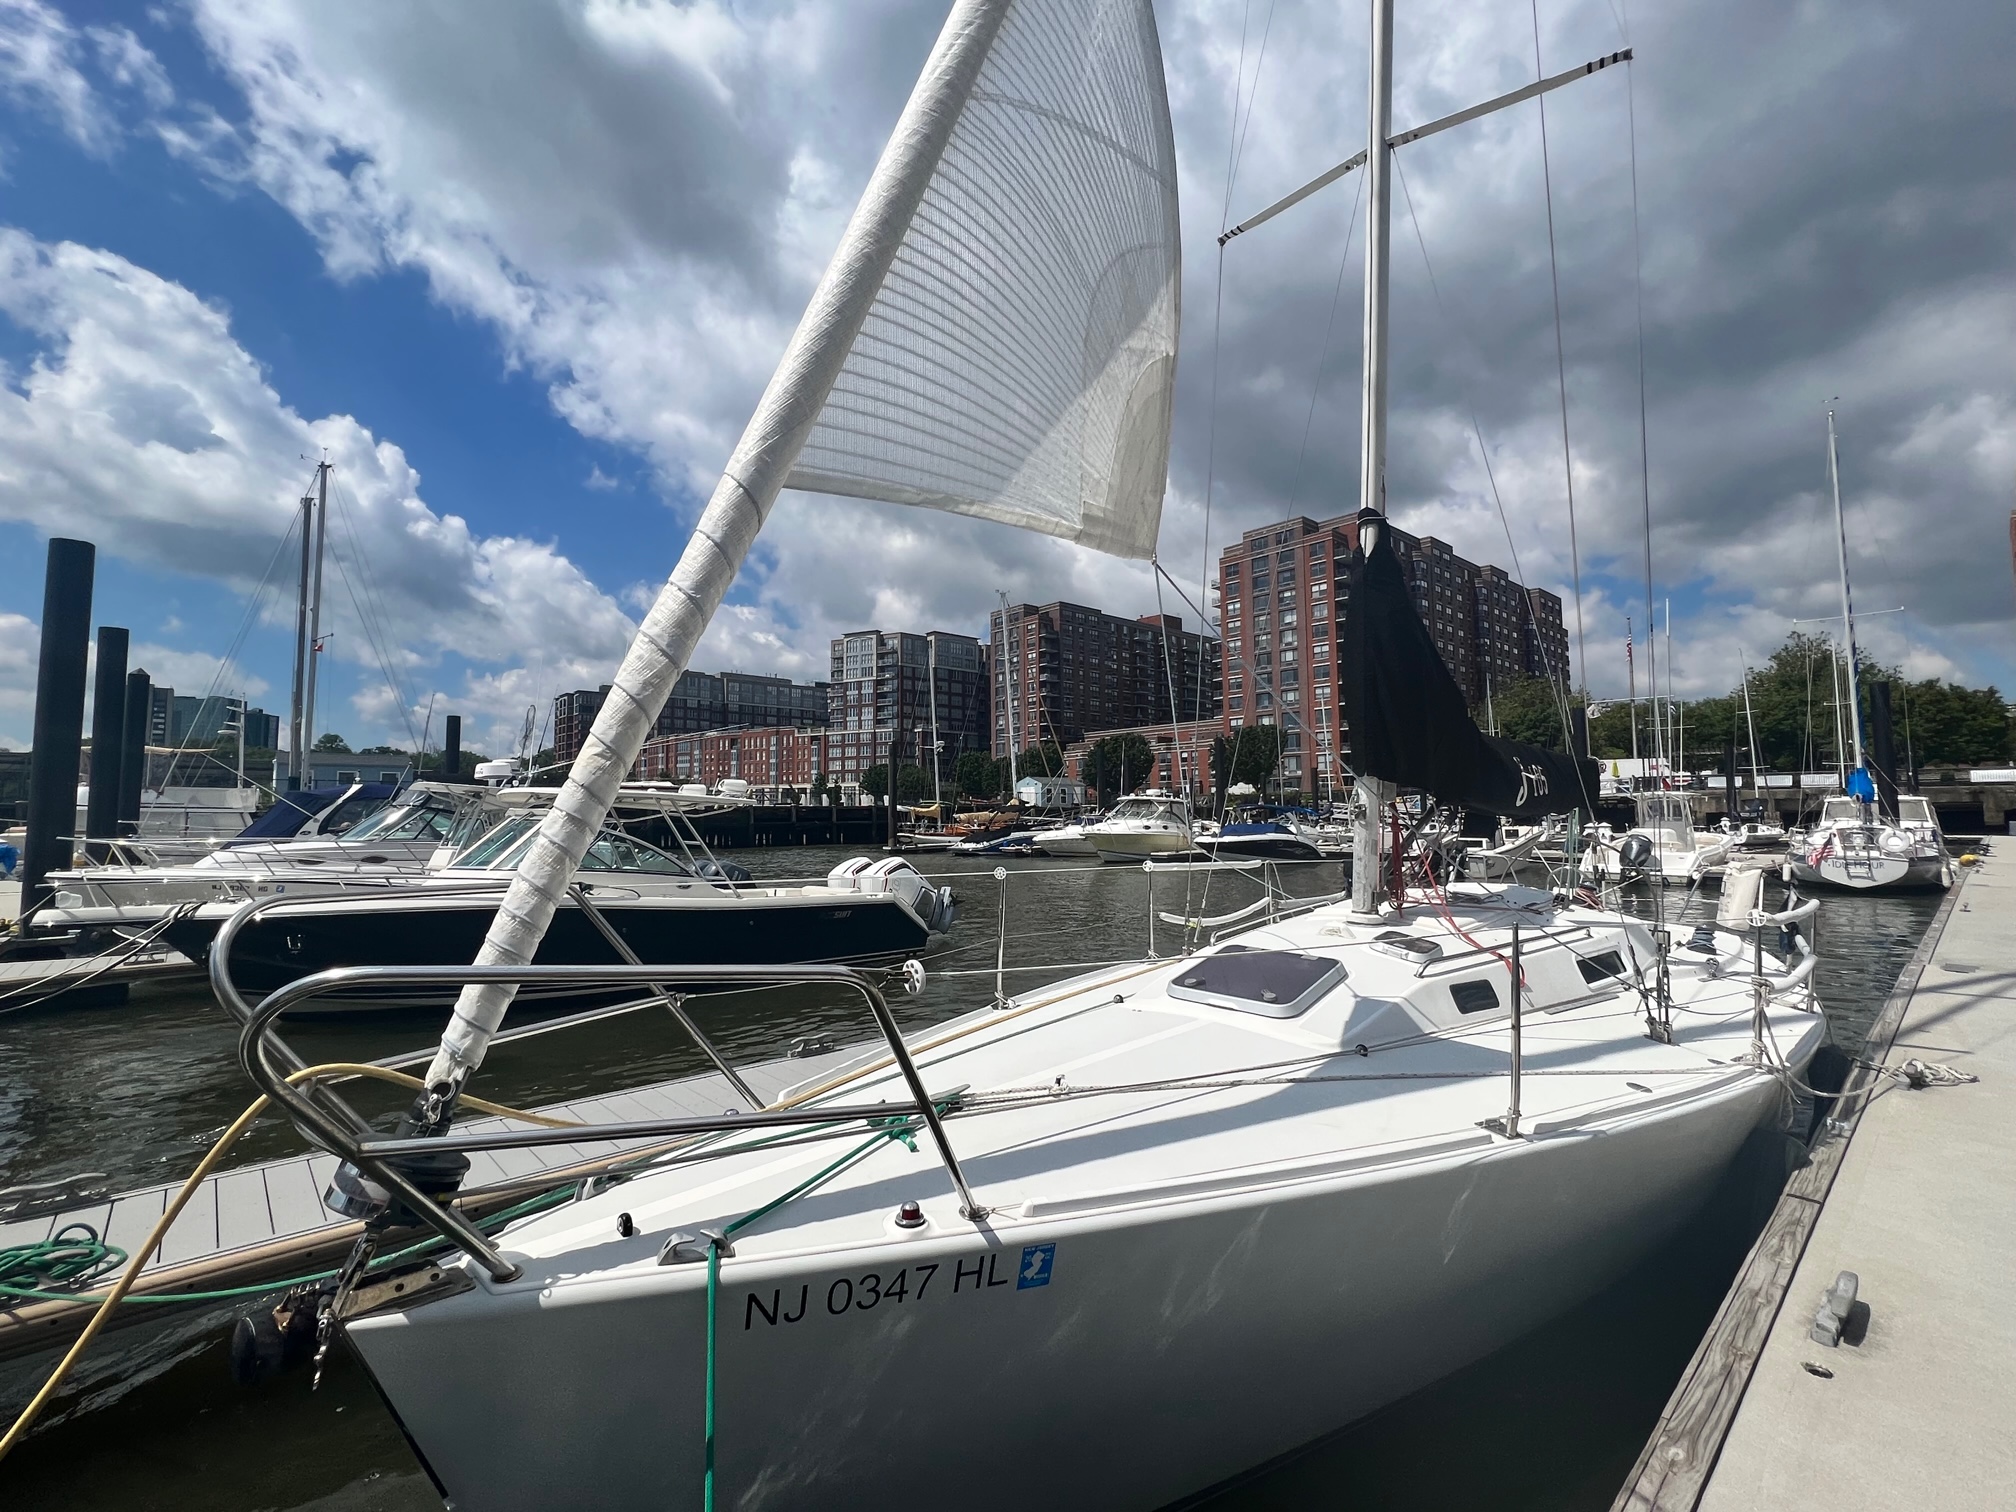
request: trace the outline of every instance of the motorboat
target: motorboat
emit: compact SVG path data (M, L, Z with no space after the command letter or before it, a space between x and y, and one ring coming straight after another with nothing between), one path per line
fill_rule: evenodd
M1254 858L1297 861L1318 861L1327 859L1324 851L1304 833L1294 816L1285 814L1262 820L1223 823L1214 832L1198 831L1196 847L1213 858Z
M1045 856L1069 858L1097 858L1098 851L1089 833L1091 828L1105 819L1105 814L1092 814L1044 831L1037 840L1037 847Z
M916 951L951 927L957 911L950 887L936 887L900 857L843 861L815 885L757 885L742 868L715 860L690 822L695 813L719 808L721 799L632 783L621 790L614 822L591 844L536 960L561 964L602 964L621 957L604 926L644 963L652 965L891 961ZM411 966L464 964L472 958L509 882L532 848L552 790L502 789L493 794L519 807L443 867L416 876L306 899L276 898L236 934L229 966L234 979L261 994L320 970L353 965ZM190 907L162 924L165 940L194 960L207 960L210 944L241 904L233 900ZM325 1013L442 1006L442 994L363 991L316 1000L311 1011ZM543 996L547 1002L577 1001L562 987Z
M1536 824L1524 825L1501 824L1490 844L1471 847L1459 853L1463 876L1481 880L1510 880L1518 866L1538 859L1544 846L1551 842L1558 844L1565 835L1566 825L1554 817Z
M55 899L42 915L47 926L84 928L150 925L174 908L191 903L228 902L275 895L318 896L414 877L449 858L481 835L505 810L489 789L419 781L392 799L370 797L376 810L351 823L341 818L349 801L340 797L318 811L335 822L320 826L311 818L292 839L249 834L184 866L146 866L138 860L50 874Z
M611 1505L677 1505L700 1486L710 1454L720 1506L886 1506L890 1483L957 1485L975 1509L1026 1506L1027 1484L970 1472L1003 1456L1072 1468L1043 1498L1063 1508L1159 1507L1312 1441L1498 1348L1618 1276L1687 1222L1750 1133L1786 1116L1787 1082L1825 1038L1805 960L1766 960L1758 1016L1748 933L1702 930L1668 959L1670 1042L1647 1034L1644 1004L1657 996L1659 948L1643 924L1530 889L1453 883L1444 904L1413 901L1368 924L1334 904L1222 940L1197 955L1104 971L919 1034L908 1046L972 1200L963 1198L915 1115L900 1124L916 1148L851 1120L833 1141L793 1147L732 1134L500 1234L508 1281L458 1258L405 1299L383 1287L343 1328L436 1482L456 1506L500 1512L563 1505L586 1483ZM801 1114L880 1103L899 1121L915 1101L879 1045L854 1066L778 1099ZM1542 1037L1515 1093L1510 962L1518 962L1525 1033ZM967 1389L917 1392L916 1382L949 1380Z
M1790 849L1789 863L1793 877L1801 883L1851 891L1941 889L1951 886L1955 868L1931 802L1921 796L1898 795L1896 818L1885 818L1878 804L1846 796L1825 799L1818 823Z
M1165 856L1196 849L1194 823L1188 799L1159 789L1147 789L1121 799L1103 820L1085 828L1084 834L1104 862L1137 862L1157 856Z
M1670 885L1693 886L1708 878L1726 862L1733 847L1732 836L1696 829L1689 799L1678 792L1643 792L1634 796L1635 824L1621 836L1591 833L1582 855L1581 874L1585 883L1646 877Z

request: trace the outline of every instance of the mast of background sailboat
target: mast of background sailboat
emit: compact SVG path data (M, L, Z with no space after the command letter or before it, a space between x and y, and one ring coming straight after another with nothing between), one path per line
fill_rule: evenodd
M327 484L329 465L325 460L317 465L317 490L314 514L315 536L313 559L312 588L309 604L307 659L303 712L303 734L308 746L312 748L317 681L317 671L321 640L320 620L324 557L327 531Z
M1005 590L997 590L1000 603L1003 657L1002 672L1008 758L1010 769L1010 801L1014 800L1018 783L1015 712L1015 696L1020 684L1019 650L1011 646L1007 596ZM1010 666L1014 668L1014 681L1010 680ZM1122 775L1124 787L1124 762Z
M1383 516L1386 427L1392 80L1392 0L1371 0L1369 119L1366 168L1367 228L1364 279L1363 391L1361 421L1361 509ZM1354 823L1352 911L1362 916L1376 914L1380 896L1383 810L1396 791L1392 783L1360 774L1356 784L1357 813ZM1360 551L1370 553L1380 524L1361 525Z
M1827 411L1829 476L1837 522L1842 610L1847 658L1847 694L1850 726L1853 742L1854 770L1864 770L1865 762L1859 707L1859 667L1855 635L1845 530L1845 520L1840 493L1834 410Z
M301 556L297 604L297 626L289 725L290 765L288 788L292 791L303 788L305 742L303 697L308 653L308 610L312 546L313 495L304 495L301 501Z

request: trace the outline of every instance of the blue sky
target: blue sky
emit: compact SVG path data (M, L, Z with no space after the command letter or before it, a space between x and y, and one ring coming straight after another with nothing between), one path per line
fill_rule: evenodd
M398 648L394 699L335 580L321 728L402 742L430 697L492 747L512 739L527 704L606 679L779 353L945 13L942 0L609 3L499 0L478 10L258 0L111 6L0 0L0 743L28 738L42 542L53 531L101 543L96 619L130 626L156 678L199 692L212 679L282 710L291 645L284 615L255 629L232 666L218 667L318 448L327 446ZM1613 50L1632 26L1658 592L1675 600L1682 691L1721 691L1799 615L1826 613L1835 590L1824 494L1824 401L1838 393L1860 601L1911 612L1870 622L1870 649L1921 674L2016 682L2006 522L2016 470L2010 96L2000 70L2016 41L2006 5L1956 4L1930 19L1864 0L1813 11L1718 2L1655 12L1573 0L1539 7L1548 69ZM1358 266L1340 189L1232 245L1218 303L1216 230L1362 145L1363 19L1327 0L1168 0L1158 4L1182 176L1186 315L1163 557L1185 581L1199 576L1209 479L1211 548L1266 519L1355 509ZM1537 115L1528 106L1407 150L1404 165L1443 293L1438 308L1407 219L1395 227L1394 513L1478 559L1511 564L1469 429L1477 416L1527 576L1567 594L1570 578ZM1141 614L1157 607L1147 571L1056 542L919 511L787 495L697 663L823 676L828 636L856 627L980 629L995 588ZM1552 96L1549 119L1591 686L1622 684L1624 615L1643 621L1626 80L1615 70ZM1427 0L1402 8L1396 118L1421 121L1533 76L1528 7Z

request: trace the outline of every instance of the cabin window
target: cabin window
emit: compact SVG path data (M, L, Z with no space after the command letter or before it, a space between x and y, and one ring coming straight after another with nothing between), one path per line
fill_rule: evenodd
M1474 980L1451 982L1450 987L1451 996L1458 1011L1465 1014L1483 1011L1496 1011L1501 1005L1495 985L1490 980L1478 979Z
M1625 966L1620 954L1613 950L1585 957L1578 957L1578 968L1585 982L1594 985L1625 977Z

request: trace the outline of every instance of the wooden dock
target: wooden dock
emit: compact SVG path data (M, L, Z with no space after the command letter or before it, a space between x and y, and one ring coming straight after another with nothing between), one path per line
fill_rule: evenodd
M335 1157L317 1152L223 1171L208 1178L165 1236L134 1287L134 1294L218 1290L303 1276L338 1264L361 1230L361 1224L341 1218L322 1205L321 1195L339 1163ZM718 1115L728 1110L752 1111L722 1075L711 1073L530 1110L549 1117L589 1123ZM0 1219L0 1248L49 1239L69 1224L86 1223L108 1244L134 1252L182 1185L177 1182L73 1203L32 1217ZM582 1166L641 1145L634 1140L625 1143L591 1142L473 1153L466 1185L473 1187ZM67 1342L87 1321L95 1304L64 1301L26 1304L0 1312L0 1360L32 1353ZM873 1046L855 1046L808 1056L779 1058L735 1069L759 1097L773 1103L783 1091L822 1076ZM176 1309L157 1304L125 1307L115 1317L115 1326L135 1323ZM457 1125L471 1132L515 1127L501 1118L482 1118ZM467 1209L478 1216L529 1196L523 1192Z
M1816 1145L1809 1164L1795 1173L1681 1379L1612 1512L1725 1512L1760 1507L1848 1512L1908 1505L1916 1512L1985 1507L2016 1495L2016 1451L2007 1427L2016 1417L2016 1314L2006 1298L2016 1240L2016 1193L2007 1171L2016 1136L2016 878L1990 864L1966 874L1947 897L1872 1028L1864 1058L1893 1067L1914 1058L1980 1077L1979 1083L1910 1089L1887 1077L1874 1096L1842 1106L1839 1130ZM1810 1337L1815 1313L1841 1270L1860 1276L1859 1305L1833 1348ZM1877 1074L1858 1067L1847 1086L1859 1089Z
M97 1006L125 1001L130 988L139 982L197 978L202 968L167 945L155 945L113 961L102 957L44 956L0 959L0 1014L30 1008Z

